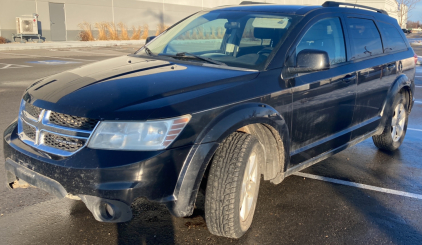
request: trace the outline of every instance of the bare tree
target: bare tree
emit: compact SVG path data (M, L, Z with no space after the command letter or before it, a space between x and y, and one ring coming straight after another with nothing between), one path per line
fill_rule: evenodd
M421 27L421 25L420 21L410 21L410 19L407 23L407 28L413 28L417 29L417 28Z
M410 15L409 13L417 6L415 5L421 1L422 0L396 0L396 1L398 5L398 24L399 24L401 28L405 22L406 24L408 17L409 19Z

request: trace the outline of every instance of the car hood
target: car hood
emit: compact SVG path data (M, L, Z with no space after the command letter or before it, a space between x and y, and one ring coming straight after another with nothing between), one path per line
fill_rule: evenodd
M176 116L206 109L209 103L198 103L200 97L215 100L213 104L217 106L228 101L219 103L218 92L233 86L240 86L242 82L250 80L258 75L257 71L225 69L204 65L194 65L170 62L164 60L152 59L130 56L123 56L91 64L45 78L32 84L26 91L23 99L39 107L71 115L108 120L140 120L152 118L159 118Z

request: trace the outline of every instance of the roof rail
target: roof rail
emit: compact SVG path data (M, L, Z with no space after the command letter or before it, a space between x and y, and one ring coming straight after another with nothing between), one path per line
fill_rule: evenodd
M342 2L328 1L327 1L322 4L322 7L339 7L340 5L347 6L359 7L360 8L369 9L377 12L383 14L388 15L388 13L384 10L371 7L362 5L355 4Z
M238 5L243 5L258 4L267 4L269 3L261 2L247 1L243 1Z

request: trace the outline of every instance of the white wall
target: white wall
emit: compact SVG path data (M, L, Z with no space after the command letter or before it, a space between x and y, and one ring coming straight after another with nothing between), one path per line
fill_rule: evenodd
M116 23L123 22L129 27L148 24L150 29L151 33L155 31L156 27L159 23L170 25L195 12L205 9L225 5L238 5L242 0L0 0L0 31L4 37L10 39L12 33L16 33L15 26L15 18L24 15L31 15L36 12L39 14L39 20L42 26L42 35L48 40L50 37L50 30L49 1L65 4L66 23L66 27L68 35L68 40L77 40L77 36L80 29L77 25L85 21L92 23L107 21ZM366 5L387 10L392 17L397 17L395 10L397 7L395 0L358 0L358 4ZM266 2L280 4L303 5L320 5L326 0L262 0ZM356 0L336 0L338 1L356 3Z

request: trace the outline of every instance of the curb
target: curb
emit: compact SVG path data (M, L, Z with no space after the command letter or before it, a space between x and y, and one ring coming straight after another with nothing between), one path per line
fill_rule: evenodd
M90 41L86 42L80 41L62 42L40 43L14 43L4 44L0 45L0 51L23 50L46 49L68 48L99 47L110 47L114 46L133 45L139 45L139 48L145 44L145 40L129 40L127 41Z

